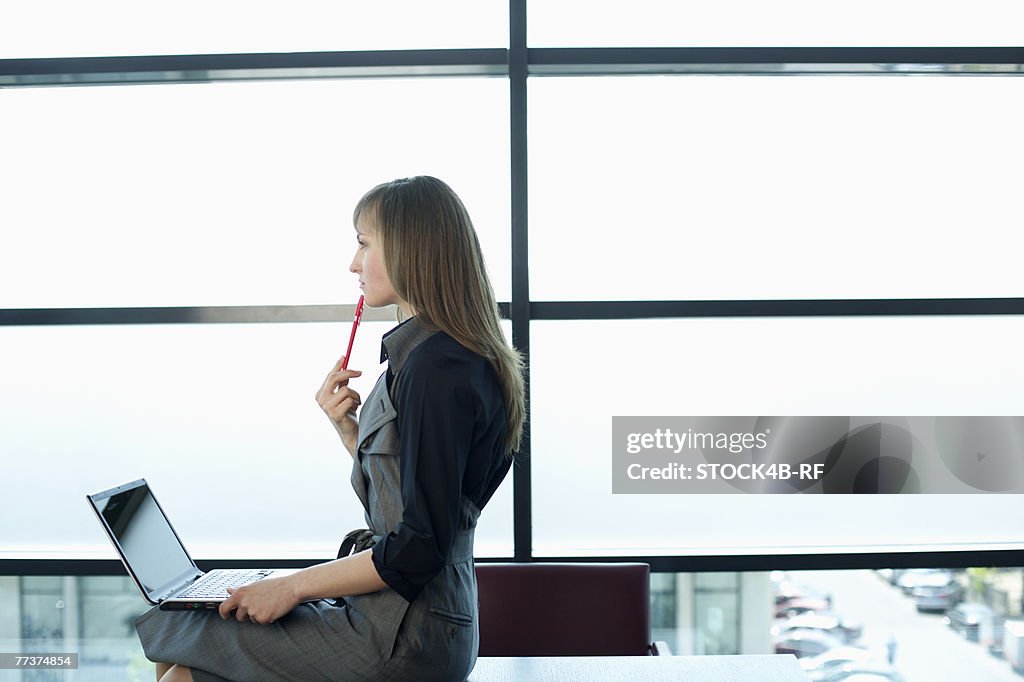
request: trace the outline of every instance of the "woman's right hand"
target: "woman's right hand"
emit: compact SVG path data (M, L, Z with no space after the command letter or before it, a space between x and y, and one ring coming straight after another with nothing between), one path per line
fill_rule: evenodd
M341 368L345 357L341 357L325 379L315 397L318 404L328 417L348 450L354 455L355 451L358 431L358 423L356 419L356 410L362 401L359 394L347 386L351 378L361 376L361 371Z

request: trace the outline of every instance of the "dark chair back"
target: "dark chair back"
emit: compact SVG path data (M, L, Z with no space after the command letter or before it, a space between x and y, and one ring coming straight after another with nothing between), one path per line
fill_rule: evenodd
M650 623L649 565L641 563L478 563L476 567L479 595L480 656L651 655Z

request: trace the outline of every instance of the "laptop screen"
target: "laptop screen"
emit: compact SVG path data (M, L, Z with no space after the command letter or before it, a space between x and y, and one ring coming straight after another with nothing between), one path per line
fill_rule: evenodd
M127 563L145 591L152 597L157 598L169 587L196 573L195 567L143 479L96 495L89 496Z

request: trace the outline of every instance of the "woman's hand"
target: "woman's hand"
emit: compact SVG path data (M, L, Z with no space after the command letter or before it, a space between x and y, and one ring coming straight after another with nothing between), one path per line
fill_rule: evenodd
M239 622L247 620L259 624L266 624L274 622L294 609L300 601L287 576L278 578L268 578L236 588L229 587L228 591L231 596L219 606L219 614L224 619L230 618L232 611Z
M317 402L328 417L348 450L354 456L357 443L358 425L356 418L356 410L362 401L359 394L347 386L351 378L361 376L361 371L340 369L344 360L343 356L335 365L325 379L315 397Z

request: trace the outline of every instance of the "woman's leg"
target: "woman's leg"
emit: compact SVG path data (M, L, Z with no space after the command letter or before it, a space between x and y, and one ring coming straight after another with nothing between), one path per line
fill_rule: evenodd
M190 668L176 664L171 667L164 676L160 678L159 682L193 682L193 678L191 674Z
M156 662L156 678L157 682L159 682L163 676L166 674L173 664L170 663Z

